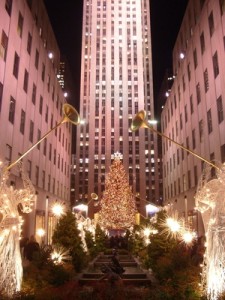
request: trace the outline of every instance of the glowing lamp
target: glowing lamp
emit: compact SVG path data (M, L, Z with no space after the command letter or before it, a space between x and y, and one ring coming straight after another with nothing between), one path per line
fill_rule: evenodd
M180 54L180 59L184 59L185 57L184 53L182 51Z
M54 56L52 52L49 52L48 55L48 56L51 60Z
M45 234L45 230L43 228L39 228L39 230L38 228L36 232L39 237L43 237Z
M65 212L64 211L64 205L60 203L57 203L57 202L53 204L52 209L53 214L57 217L61 217Z

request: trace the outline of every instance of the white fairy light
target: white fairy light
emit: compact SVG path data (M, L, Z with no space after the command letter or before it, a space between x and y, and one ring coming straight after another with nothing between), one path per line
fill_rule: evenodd
M45 230L42 228L38 228L36 232L36 233L39 237L43 237L45 234Z
M187 244L191 244L196 237L196 234L194 232L187 230L189 231L184 230L184 231L181 235L182 241Z
M225 270L224 266L225 258L225 164L222 164L218 169L215 179L211 179L211 167L205 168L199 183L195 199L200 212L201 212L206 234L207 240L205 245L206 249L205 250L202 274L202 284L205 288L208 300L215 300L220 299L221 294L225 292Z
M61 217L64 213L65 215L65 207L64 203L56 201L54 204L53 202L52 209L51 208L52 212L56 217Z
M15 189L11 186L8 185L9 174L6 168L6 164L0 163L0 239L0 264L1 268L0 277L0 289L3 294L11 298L16 292L20 291L21 287L23 271L19 241L21 231L22 219L18 211L18 207L23 213L27 213L31 211L31 205L35 200L35 190L30 180L23 170L20 163L20 171L21 171L24 188L19 190Z
M51 254L51 260L55 263L53 264L59 265L64 263L69 260L71 260L71 256L69 254L69 250L66 250L62 247L58 246L54 246L53 250Z

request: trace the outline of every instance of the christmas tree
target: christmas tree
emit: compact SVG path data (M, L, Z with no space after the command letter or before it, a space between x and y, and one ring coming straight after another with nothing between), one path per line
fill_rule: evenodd
M135 214L137 213L136 208L135 201L129 182L128 177L125 171L124 167L120 161L121 155L120 153L115 153L113 162L110 168L110 170L106 178L105 186L105 190L103 194L103 198L101 200L101 209L99 213L99 217L98 221L101 227L108 229L118 229L122 230L127 229L131 227L135 224Z

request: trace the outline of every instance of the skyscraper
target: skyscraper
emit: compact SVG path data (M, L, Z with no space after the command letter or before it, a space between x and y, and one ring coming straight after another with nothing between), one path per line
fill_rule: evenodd
M190 0L188 4L180 30L173 51L173 72L176 77L164 107L161 117L162 130L164 134L168 136L185 147L192 150L204 159L215 164L225 163L225 119L224 115L225 99L225 92L224 67L225 63L224 50L224 36L223 29L225 24L224 20L225 12L225 1L198 1ZM204 168L210 165L202 160L186 151L178 147L169 141L164 139L163 142L163 175L164 201L184 215L188 224L197 230L200 235L204 232L199 215L195 209L196 203L195 197L199 182ZM212 167L210 179L216 178L216 169Z
M6 0L0 2L0 125L0 160L9 164L13 162L25 152L51 129L62 120L63 116L62 108L65 103L63 92L58 82L56 75L59 67L60 53L43 1L18 1ZM55 200L69 203L71 145L72 125L67 123L56 129L45 139L23 158L23 167L31 180L37 193L35 207L26 219L22 235L30 236L36 233L38 229L45 229L45 242L50 243L52 233L57 220L51 212L51 207ZM24 187L18 167L14 166L10 171L9 183L17 190Z
M158 187L158 176L157 137L152 135L148 129L142 129L134 133L129 129L134 115L144 108L147 112L147 119L154 119L151 43L150 32L150 9L148 0L106 0L84 0L83 11L82 51L81 66L80 114L83 122L77 132L75 183L75 199L88 201L92 192L97 193L100 199L104 188L105 178L110 166L115 152L119 151L123 156L123 164L129 176L129 180L136 198L138 208L144 214L145 200L156 202L159 198ZM93 212L93 205L89 208L90 216Z

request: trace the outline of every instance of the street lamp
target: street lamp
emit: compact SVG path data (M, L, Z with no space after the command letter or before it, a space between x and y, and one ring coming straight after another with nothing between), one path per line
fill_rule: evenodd
M41 242L42 245L44 241L43 242L43 237L44 237L46 232L45 231L43 228L38 228L36 232L37 236L40 238Z

